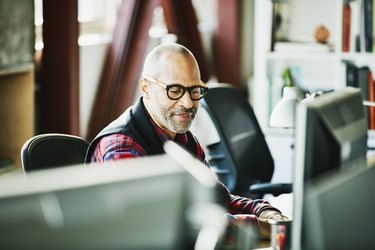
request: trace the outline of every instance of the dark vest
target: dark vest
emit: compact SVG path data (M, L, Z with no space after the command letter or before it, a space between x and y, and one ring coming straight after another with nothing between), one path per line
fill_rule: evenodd
M113 134L123 134L132 137L145 151L149 155L153 155L160 154L164 153L163 147L163 143L155 131L153 124L151 124L150 119L144 106L142 96L134 105L130 107L120 116L101 131L94 139L90 144L86 154L86 158L85 161L86 163L90 162L92 155L99 140L104 137ZM195 156L195 140L192 134L189 131L186 133L188 137L188 143L184 147L191 153Z

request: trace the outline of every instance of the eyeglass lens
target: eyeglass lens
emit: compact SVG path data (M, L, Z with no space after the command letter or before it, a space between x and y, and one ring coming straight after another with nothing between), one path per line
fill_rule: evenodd
M206 93L206 89L203 87L198 86L191 88L184 88L183 86L177 85L172 85L167 91L169 98L177 100L175 99L177 99L181 98L185 93L185 91L188 91L192 100L198 100L202 98L205 94Z

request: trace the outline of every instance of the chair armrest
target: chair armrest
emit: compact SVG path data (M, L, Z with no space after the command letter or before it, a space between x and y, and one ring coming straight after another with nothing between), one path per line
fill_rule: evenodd
M292 191L292 184L290 183L258 183L250 186L250 192L256 194L264 195L265 194L271 194L275 196L286 193L291 193Z

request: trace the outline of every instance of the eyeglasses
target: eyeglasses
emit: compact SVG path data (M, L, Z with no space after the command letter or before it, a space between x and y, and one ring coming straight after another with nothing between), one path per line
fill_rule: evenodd
M185 93L187 91L189 92L190 96L190 97L193 101L197 101L203 98L207 92L209 90L201 80L200 83L201 84L188 87L185 87L180 84L174 83L176 84L167 84L160 81L147 75L143 72L141 77L148 81L158 85L163 88L166 89L168 98L172 100L177 100L181 98Z

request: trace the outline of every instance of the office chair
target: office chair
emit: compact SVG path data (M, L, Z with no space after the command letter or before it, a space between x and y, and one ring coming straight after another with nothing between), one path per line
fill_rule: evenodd
M76 136L65 134L49 133L51 134L42 134L34 136L25 142L21 150L21 161L24 172L70 165L84 163L85 156L89 143L83 138Z
M274 170L274 161L262 131L252 108L245 96L239 90L228 84L218 83L211 86L206 96L202 99L201 103L202 107L206 110L214 124L221 139L216 143L205 145L208 151L208 160L211 166L217 170L218 176L228 187L232 193L253 198L259 198L266 194L271 194L277 196L283 193L291 193L292 187L291 183L270 183Z

